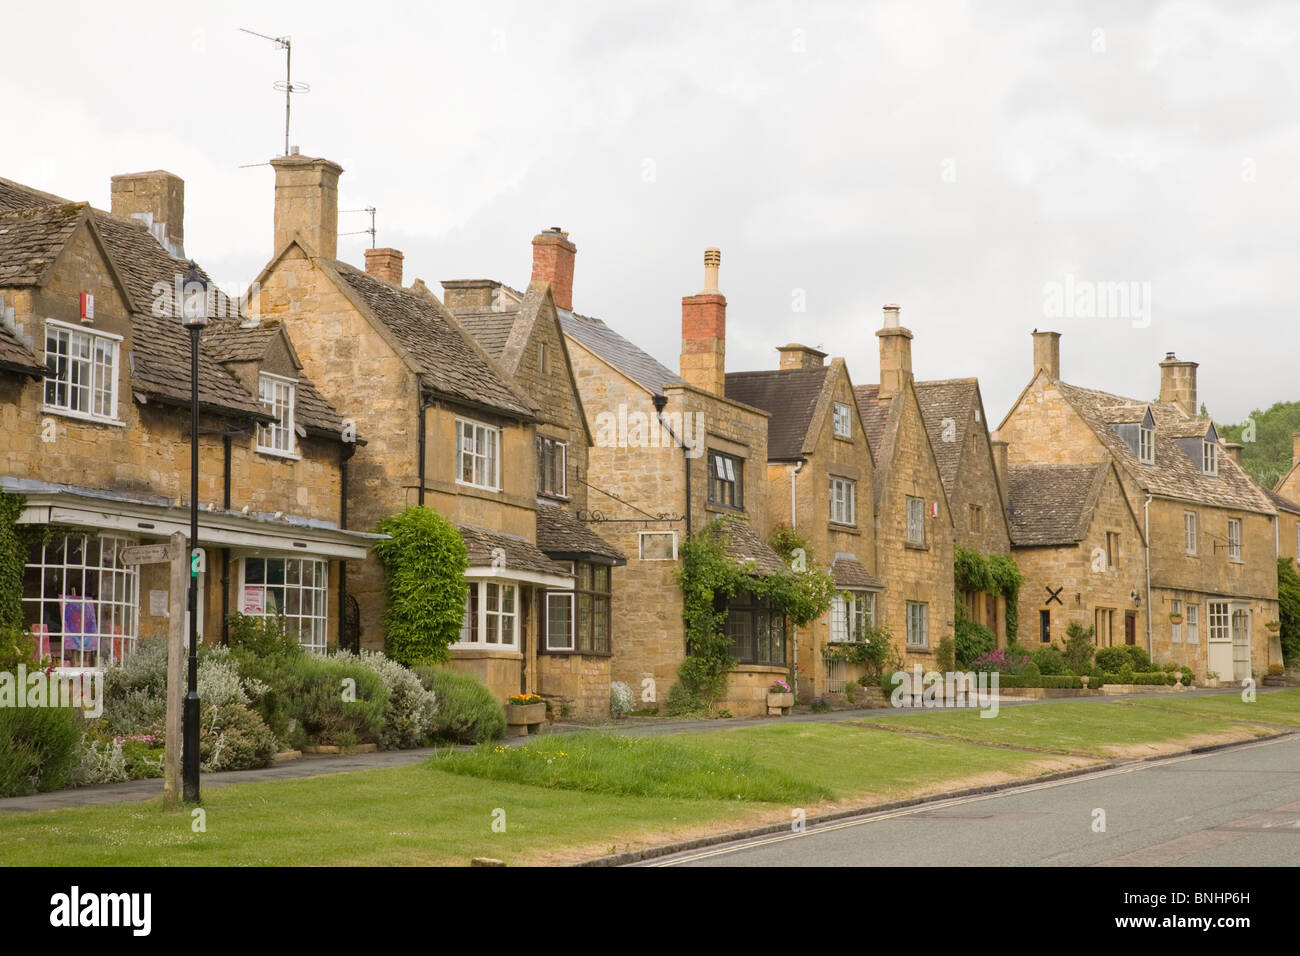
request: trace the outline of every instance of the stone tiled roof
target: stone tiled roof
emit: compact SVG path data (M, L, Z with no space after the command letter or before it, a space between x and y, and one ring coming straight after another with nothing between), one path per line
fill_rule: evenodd
M68 203L55 206L34 206L0 213L0 287L20 287L38 285L66 242L81 222L88 207L85 203Z
M1189 416L1172 403L1146 402L1074 386L1058 381L1056 385L1067 400L1094 432L1120 468L1149 493L1209 505L1272 514L1275 510L1270 499L1226 453L1219 453L1217 477L1203 474L1198 461L1194 462L1176 443L1177 439L1205 435L1211 423L1209 419ZM1138 422L1149 406L1155 421L1155 465L1143 465L1110 425Z
M1008 470L1008 516L1011 541L1016 546L1074 545L1085 536L1091 520L1091 513L1110 467L1109 460L1098 463L1086 464L1011 466Z
M444 397L530 419L534 410L528 401L515 393L502 372L442 305L432 295L402 288L369 275L343 262L334 261L329 263L376 319L381 322L419 367L426 388Z
M519 310L517 307L510 310L498 312L458 313L456 317L465 328L493 358L500 360L503 353Z
M492 566L493 560L493 550L500 547L505 555L505 569L507 573L511 570L570 576L569 566L553 561L535 545L523 537L470 526L458 526L459 531L467 547L470 567Z
M954 491L968 432L973 423L974 408L977 400L978 384L975 378L915 382L915 390L946 493L951 496ZM944 441L945 424L949 420L953 425L952 440Z
M724 536L724 552L734 560L742 564L751 565L757 574L764 575L781 572L789 569L777 553L755 533L749 522L736 517L724 516L718 522L719 531Z
M18 337L0 322L0 367L15 372L41 377L45 371L34 355Z
M869 442L878 459L888 418L887 407L879 404L879 385L859 385L854 388L860 414Z
M667 384L685 384L683 379L611 328L601 320L557 308L564 333L637 384L656 395L664 394L663 387Z
M0 177L0 210L13 210L43 206L68 204L67 199Z
M1277 510L1284 511L1294 514L1300 515L1300 504L1293 501L1270 489L1263 489L1265 494Z
M784 369L728 373L725 377L727 398L770 412L768 438L768 459L774 461L792 461L802 458L820 395L826 379L828 366L809 369Z
M879 589L883 587L882 583L863 566L854 554L835 554L831 567L831 572L834 583L838 588L859 589Z
M603 559L609 563L620 565L626 564L626 556L598 535L565 508L552 504L539 502L537 510L537 545L540 550L555 559Z

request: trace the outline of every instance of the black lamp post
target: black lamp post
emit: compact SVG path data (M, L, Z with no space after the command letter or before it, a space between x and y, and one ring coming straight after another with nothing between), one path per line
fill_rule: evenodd
M201 330L208 325L207 285L191 259L184 283L183 326L189 331L191 352L191 478L190 501L190 583L188 597L189 620L188 679L183 714L183 753L182 757L183 797L186 802L198 802L200 798L200 773L199 734L200 704L197 689L198 528L198 460L199 434L198 355Z

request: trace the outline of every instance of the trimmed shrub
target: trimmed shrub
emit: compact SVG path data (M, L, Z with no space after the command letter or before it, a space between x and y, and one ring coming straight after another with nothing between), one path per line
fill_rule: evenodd
M1180 671L1180 678L1184 686L1192 686L1194 679L1194 675L1192 669L1184 664Z
M219 705L211 704L203 706L200 716L200 760L202 772L252 769L269 766L273 761L277 748L277 743L274 735L256 712L243 703L232 701ZM157 751L160 758L163 751Z
M384 724L379 742L384 749L409 749L423 746L434 731L438 702L435 694L426 688L416 673L379 652L362 650L359 656L344 651L335 655L336 659L356 662L372 671L381 678L388 693L388 701L384 716Z
M83 724L79 712L71 708L53 707L30 708L4 707L0 709L0 796L12 796L59 789L70 785L75 779L79 764L78 746L82 736Z
M1026 683L1025 686L1038 686L1038 682L1042 675L1037 664L1031 660L1027 663L1017 672L1017 676L1027 682L1031 681L1035 683Z
M383 618L388 656L406 666L446 663L449 659L449 645L457 640L466 605L467 586L463 576L468 566L467 548L459 532L437 512L418 505L381 521L377 530L391 538L374 542L372 550L384 565L386 602Z
M1100 667L1094 666L1090 673L1089 689L1096 689L1101 687L1107 682L1106 678L1107 676Z
M629 685L620 681L611 682L610 713L613 718L620 719L630 714L633 708L633 696Z
M993 631L960 614L955 626L954 647L956 665L964 669L970 669L978 658L995 650L996 646L996 638Z
M1030 657L1032 662L1042 675L1060 675L1064 672L1066 665L1065 657L1055 645L1050 645L1045 647L1041 647L1031 652Z
M937 670L944 673L954 671L956 666L955 641L954 636L944 636L939 642L936 653Z
M246 652L262 657L271 657L305 653L295 636L285 630L282 617L250 617L237 612L228 616L228 647L237 652Z
M1104 647L1096 649L1095 655L1096 665L1106 673L1117 673L1126 663L1131 665L1133 662L1124 645L1115 647Z
M1071 621L1067 627L1067 635L1063 652L1063 657L1067 668L1077 674L1089 673L1093 667L1094 651L1093 639L1094 627L1085 627L1076 621Z
M295 744L351 746L360 743L378 743L384 726L384 717L388 704L388 694L381 677L357 662L305 653L275 661L274 669L263 681L272 689L259 700L258 711L267 725L275 731L275 724L265 716L269 708L275 721L287 715L297 724L290 736Z
M472 675L438 667L419 665L414 669L424 686L436 696L437 706L432 735L441 740L457 743L473 744L500 738L505 734L506 720L503 706L479 680Z
M1126 645L1122 648L1128 655L1133 664L1135 671L1142 673L1150 673L1157 669L1145 650L1136 645Z

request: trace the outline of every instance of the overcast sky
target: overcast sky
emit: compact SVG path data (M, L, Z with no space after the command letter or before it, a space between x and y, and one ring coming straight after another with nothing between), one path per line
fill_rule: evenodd
M271 254L273 171L262 163L283 151L283 51L236 28L292 37L294 77L312 88L294 101L292 143L343 165L340 208L378 207L378 244L404 250L407 281L481 277L526 285L534 233L557 224L578 244L574 308L602 318L672 368L678 367L681 297L700 290L704 247L722 248L721 288L728 298L728 369L775 368L777 345L797 340L847 358L855 383L876 382L882 303L900 303L918 379L977 376L995 426L1031 374L1031 328L1062 331L1062 377L1071 382L1150 399L1165 351L1200 362L1200 396L1222 423L1300 393L1294 380L1300 232L1299 6L1285 3L923 3L383 3L345 3L41 3L5 11L0 96L8 114L1 175L107 209L111 174L164 167L186 179L186 249L223 283L249 282ZM1134 283L1125 315L1086 302L1092 283ZM361 266L368 236L341 237L339 257ZM340 232L365 229L367 216L344 212Z

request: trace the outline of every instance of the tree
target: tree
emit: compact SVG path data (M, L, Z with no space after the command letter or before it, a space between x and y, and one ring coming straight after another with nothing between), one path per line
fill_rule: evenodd
M1240 442L1243 446L1242 456L1243 466L1252 479L1267 488L1273 488L1290 468L1292 463L1292 433L1300 430L1300 402L1277 402L1266 411L1254 410L1243 423L1235 425L1224 425L1220 432L1226 441Z
M387 603L383 616L388 656L408 666L445 663L450 657L448 646L457 641L466 606L467 585L463 575L468 567L467 550L460 533L437 512L419 505L381 521L376 531L391 536L372 545L384 566Z

